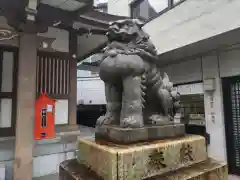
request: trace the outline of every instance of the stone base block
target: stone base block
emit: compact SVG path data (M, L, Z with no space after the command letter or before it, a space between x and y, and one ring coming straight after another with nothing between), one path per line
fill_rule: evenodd
M163 139L180 137L185 135L185 126L182 124L169 124L167 125L163 125L147 126L140 128L122 128L117 126L109 125L104 125L100 127L98 127L96 132L95 135L96 139L103 140L101 139L105 140L120 144L129 144L133 143L140 142L155 140L159 140Z
M228 178L228 172L226 164L220 163L214 160L210 159L209 159L204 162L190 166L191 167L179 169L178 171L177 171L165 174L161 176L157 176L153 178L149 178L144 180L227 180ZM76 159L71 159L73 160L68 160L63 162L60 164L59 175L59 180L103 180L105 179L99 177L85 166L78 163Z
M179 138L172 140L161 140L148 143L141 143L129 145L119 145L107 142L108 141L96 141L93 139L78 139L78 149L77 158L79 163L86 166L105 180L138 180L151 177L169 172L201 162L207 159L207 155L205 143L205 139L201 136L193 135Z

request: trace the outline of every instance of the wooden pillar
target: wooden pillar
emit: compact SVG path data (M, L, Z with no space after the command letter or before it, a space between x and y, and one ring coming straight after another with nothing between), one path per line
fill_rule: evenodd
M76 125L77 121L76 115L77 113L77 75L77 62L75 58L72 56L77 54L77 35L75 32L71 31L69 31L69 45L70 63L70 82L69 101L69 106L68 104L69 110L68 108L69 116L69 125Z
M37 51L37 34L30 34L24 33L20 35L19 61L18 63L17 102L16 132L15 154L14 165L14 172L13 176L14 180L32 180L32 165L33 165L32 161L33 159L32 154L34 143L33 133L34 121L34 116L36 92L36 73Z

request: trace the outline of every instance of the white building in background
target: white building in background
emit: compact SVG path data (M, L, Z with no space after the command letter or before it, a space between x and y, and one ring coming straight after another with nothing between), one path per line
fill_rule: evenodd
M98 73L93 71L78 69L77 72L77 104L80 105L102 105L106 104L105 95L104 85L103 81L99 78ZM94 6L101 12L105 12L107 13L108 8L107 4L109 0L94 0ZM94 54L83 61L90 62L94 58ZM78 66L82 64L78 63Z
M78 70L77 87L77 104L80 105L80 104L87 105L102 105L106 104L105 93L104 88L104 84L102 80L99 77L97 73L94 73L90 71Z
M108 11L108 0L94 0L94 5L100 12L104 12L107 13Z
M104 83L99 77L97 70L92 69L88 70L84 70L82 63L85 62L89 62L94 61L94 58L99 58L99 56L97 55L93 55L82 61L83 62L78 63L78 67L81 66L81 68L78 68L77 73L77 104L80 105L102 105L106 104L105 93Z
M164 72L167 72L176 86L184 86L181 90L192 91L187 94L204 94L204 100L205 122L207 131L210 135L210 144L208 148L209 155L219 160L227 161L229 166L229 172L232 174L240 175L240 104L240 63L239 59L240 55L240 23L239 19L240 5L240 0L234 0L160 0L108 0L108 12L111 14L131 17L146 20L144 29L150 36L152 41L158 49L159 57L159 65ZM186 88L185 84L191 85L191 90ZM192 88L200 85L203 88Z

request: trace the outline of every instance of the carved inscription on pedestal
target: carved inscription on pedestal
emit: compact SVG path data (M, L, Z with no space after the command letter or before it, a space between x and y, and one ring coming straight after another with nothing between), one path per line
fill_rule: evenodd
M187 163L189 161L194 161L193 154L193 149L191 145L189 144L187 144L183 143L181 148L180 151L180 162L183 163Z
M164 153L163 149L157 149L153 151L149 156L149 166L155 168L155 169L159 169L166 168L167 166L165 162Z

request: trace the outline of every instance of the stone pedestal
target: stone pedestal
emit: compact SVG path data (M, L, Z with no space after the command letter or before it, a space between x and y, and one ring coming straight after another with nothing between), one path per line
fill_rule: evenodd
M79 139L77 143L78 147L77 159L69 160L60 164L60 180L227 180L228 175L226 164L218 162L207 157L205 138L197 135L185 135L187 136L172 139L130 144L118 144L101 139L102 140L97 140L93 137L86 139Z
M158 176L152 178L144 179L147 180L227 180L228 178L228 172L226 164L221 163L211 159L207 159L207 160L201 163L199 163L187 168L183 168L176 171ZM76 159L71 159L73 160L67 160L60 164L59 175L59 180L103 180L105 179L101 178L94 172L85 166L78 163Z
M197 135L185 135L187 136L165 140L158 140L150 142L129 144L130 145L117 144L104 140L97 140L93 137L86 139L79 139L77 143L78 147L77 159L69 160L60 164L60 180L142 180L140 179L149 180L227 180L228 175L226 164L218 162L207 157L207 154L205 142L205 138Z
M200 136L196 136L186 136L181 138L177 138L173 140L160 140L149 143L141 143L129 145L118 145L104 141L96 141L93 139L82 139L78 140L78 150L77 159L79 163L84 165L96 173L97 175L105 180L138 180L147 178L177 170L183 167L187 167L194 164L205 161L207 159L207 155L204 138Z
M118 126L108 125L104 125L100 127L97 128L95 135L96 139L104 140L113 142L119 144L130 144L142 141L143 142L155 140L158 140L171 138L180 137L185 135L185 128L184 124L169 124L167 125L163 125L145 126L141 128L122 128Z

